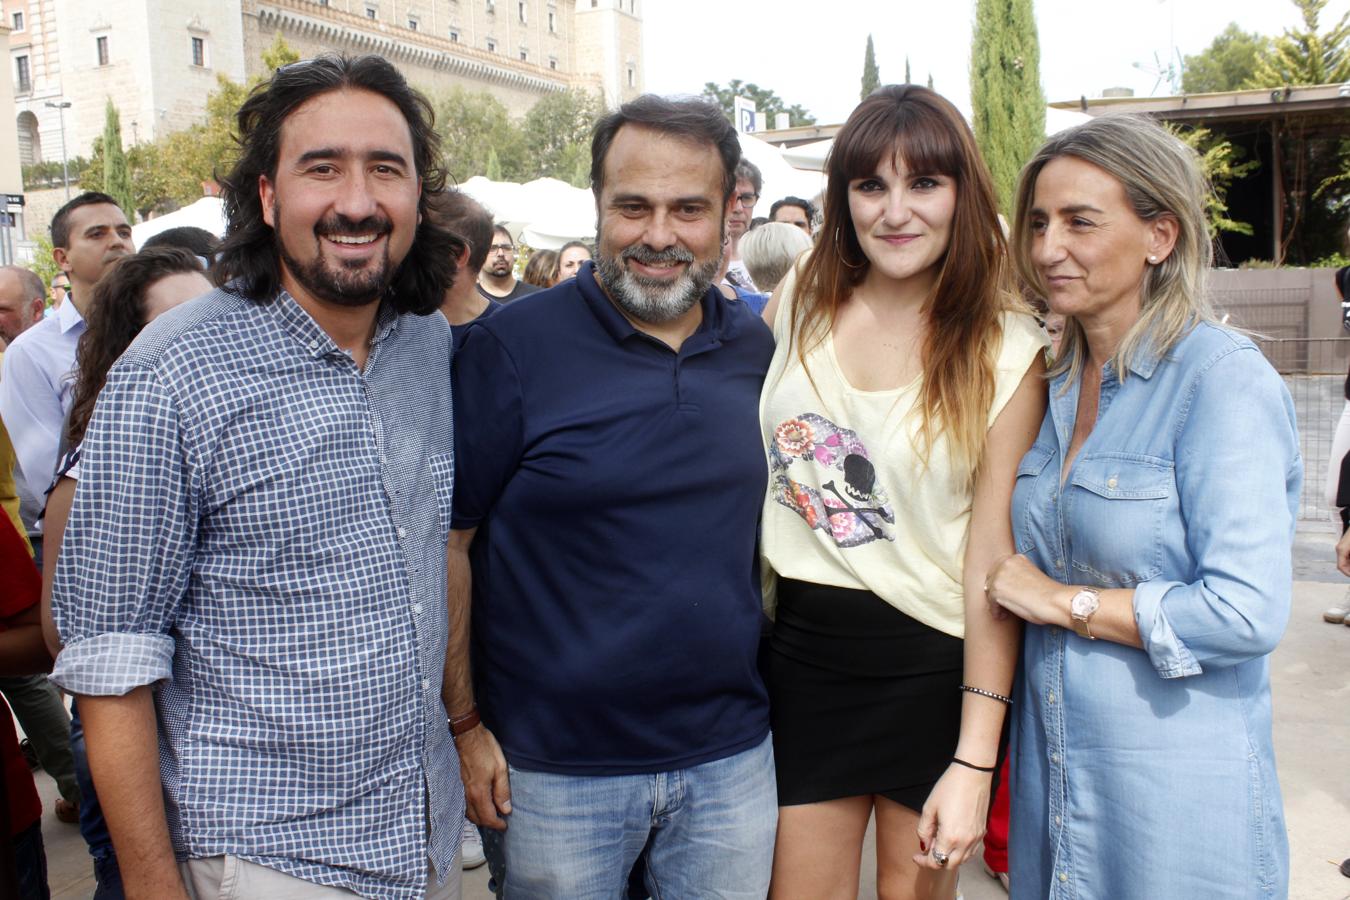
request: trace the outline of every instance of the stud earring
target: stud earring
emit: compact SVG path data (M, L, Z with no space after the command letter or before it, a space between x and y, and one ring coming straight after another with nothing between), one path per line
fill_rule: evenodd
M1158 260L1157 255L1150 255L1148 258L1150 263L1156 264Z

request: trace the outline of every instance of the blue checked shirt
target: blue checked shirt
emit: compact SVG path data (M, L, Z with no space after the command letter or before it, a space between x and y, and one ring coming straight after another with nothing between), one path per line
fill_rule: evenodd
M113 368L83 444L81 476L55 576L53 612L65 645L51 677L73 694L109 696L154 684L160 727L160 764L171 836L179 859L232 854L312 882L342 887L372 898L421 898L426 886L428 856L444 876L457 849L465 799L440 693L447 632L445 560L453 480L448 327L442 316L399 316L382 309L364 373L286 293L264 305L217 290L155 320Z

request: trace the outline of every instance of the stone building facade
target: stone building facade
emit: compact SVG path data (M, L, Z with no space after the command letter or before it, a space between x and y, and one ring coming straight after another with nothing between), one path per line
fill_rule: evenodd
M20 156L24 163L62 159L62 125L66 155L87 156L103 128L105 105L110 98L121 114L124 145L156 139L198 121L219 75L239 82L262 69L261 54L279 32L303 57L330 50L378 54L394 62L415 85L433 96L455 86L492 92L517 117L547 93L575 87L602 91L611 106L642 93L640 0L97 0L0 0L4 24L11 28L9 56Z

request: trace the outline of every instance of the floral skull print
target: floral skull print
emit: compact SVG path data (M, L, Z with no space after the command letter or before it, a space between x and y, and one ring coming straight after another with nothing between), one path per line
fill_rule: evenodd
M895 522L886 489L876 482L876 473L866 449L855 432L839 427L816 413L805 413L781 423L775 429L770 454L774 495L777 502L797 512L810 528L828 533L840 548L860 546L879 540L895 540L884 526ZM792 478L794 465L801 480ZM808 484L807 480L818 481L818 488Z

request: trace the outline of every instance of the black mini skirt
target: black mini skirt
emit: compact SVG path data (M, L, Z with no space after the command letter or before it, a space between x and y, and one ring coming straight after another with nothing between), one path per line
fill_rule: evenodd
M776 618L766 650L765 673L768 684L780 806L794 805L878 793L917 812L952 759L959 735L964 642L915 620L870 592L780 578Z

